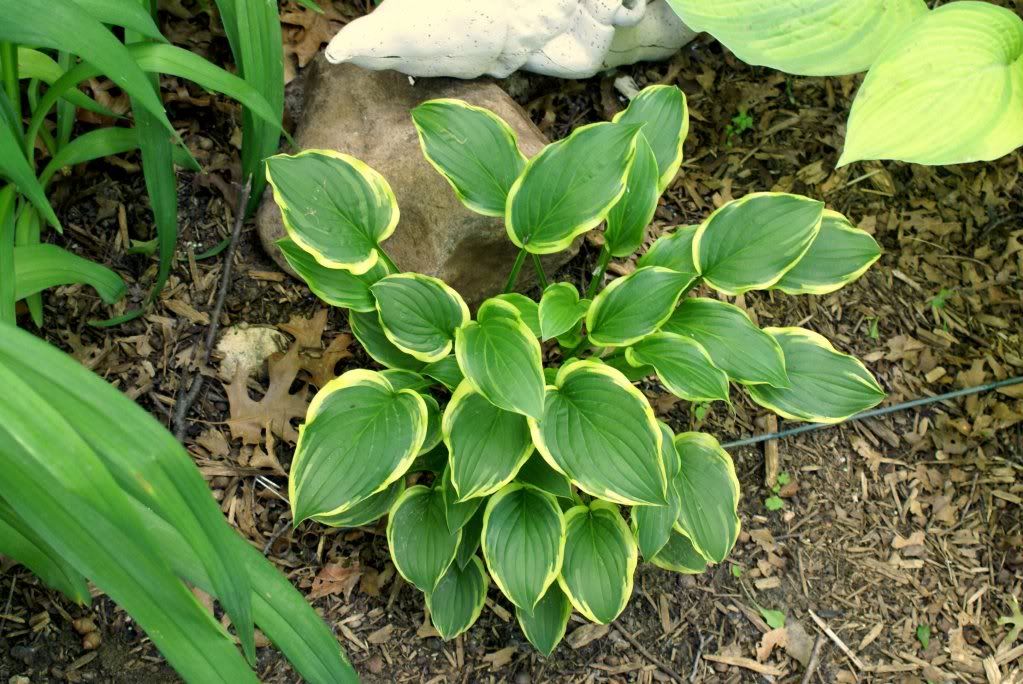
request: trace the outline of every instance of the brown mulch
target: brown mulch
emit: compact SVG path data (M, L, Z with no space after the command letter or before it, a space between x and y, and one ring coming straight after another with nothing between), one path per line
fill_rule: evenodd
M396 577L380 527L338 531L307 522L292 531L285 495L296 409L329 374L367 363L357 345L350 346L343 312L325 309L304 287L283 276L263 254L250 225L241 240L222 324L271 325L286 332L286 350L252 378L211 380L196 403L186 443L230 521L310 595L367 681L612 681L800 681L816 644L820 660L809 682L1021 681L1023 646L1003 642L1009 627L997 623L1023 591L1023 388L1011 388L733 451L744 494L740 509L744 531L729 561L693 578L641 565L631 605L612 626L592 626L574 616L566 641L548 660L538 656L519 633L510 605L495 589L478 624L453 642L441 642L428 623L420 594ZM799 325L818 331L868 364L895 403L1023 374L1023 157L1017 152L993 163L938 168L869 161L834 171L856 78L800 79L743 64L703 37L671 61L623 69L639 83L677 83L688 95L692 124L682 172L662 201L651 238L673 225L697 222L717 205L755 190L781 190L819 197L876 236L886 254L863 278L838 293L818 298L752 292L736 301L763 325ZM46 294L46 336L138 401L166 424L207 326L222 267L221 257L195 258L229 234L238 171L236 106L170 79L171 109L207 174L181 174L182 248L171 282L150 314L120 327L96 330L86 321L116 315L82 287L64 287ZM0 681L176 681L122 610L100 598L91 610L69 605L20 568L0 564ZM116 163L95 163L62 181L57 190L68 242L77 252L106 263L130 279L134 303L142 300L155 268L153 259L125 254L132 241L151 238L148 205L135 156ZM608 119L625 104L608 76L575 83L522 75L513 82L515 95L552 139L583 123ZM787 427L737 393L733 413L718 405L699 421L687 406L651 383L643 385L657 412L678 431L699 428L726 441ZM366 10L362 2L338 2L323 20L287 5L289 52L298 68L339 23ZM223 57L224 43L207 14L165 15L164 27L171 39ZM270 649L262 649L259 674L266 681L295 682L291 668ZM99 649L86 651L71 621L91 614L104 637ZM562 275L582 280L595 257L598 235ZM742 111L753 118L752 128L738 133L726 127ZM771 630L760 609L784 612L785 627ZM776 488L785 506L772 512L764 504ZM624 274L634 265L616 261L612 270Z

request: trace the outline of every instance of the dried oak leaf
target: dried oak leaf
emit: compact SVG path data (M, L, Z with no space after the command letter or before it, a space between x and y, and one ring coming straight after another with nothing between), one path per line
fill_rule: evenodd
M247 385L249 373L241 368L237 371L232 381L223 385L229 402L230 416L227 422L233 437L241 439L244 444L260 444L263 429L267 429L275 435L289 442L296 442L299 435L291 423L291 419L304 417L308 404L308 388L304 385L294 394L289 393L301 367L299 348L296 343L285 354L277 353L270 356L268 364L268 388L260 400L251 398Z
M353 341L352 335L344 334L336 335L324 349L322 341L328 313L326 309L321 309L308 319L293 315L287 323L279 325L280 329L292 335L299 350L300 369L306 373L314 387L321 388L336 377L335 368L338 362L352 356L349 348Z
M351 593L358 584L363 571L356 562L349 566L344 566L340 564L331 564L325 565L313 580L308 599L312 600L330 595L343 595L346 601L350 598Z

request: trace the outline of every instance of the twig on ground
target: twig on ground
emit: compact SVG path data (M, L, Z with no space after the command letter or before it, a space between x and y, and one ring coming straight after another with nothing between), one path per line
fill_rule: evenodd
M820 655L821 650L824 640L824 636L818 636L814 643L806 670L800 684L809 684L819 665Z
M273 546L283 533L289 529L289 519L285 516L278 521L277 527L267 541L263 549L263 555L268 556Z
M182 382L172 420L175 436L179 441L183 441L186 427L185 423L189 411L202 389L204 378L201 369L208 364L212 349L219 327L221 314L229 287L233 265L233 260L238 241L245 218L245 208L248 204L252 183L250 176L240 192L231 238L227 251L216 301L211 316L210 324L205 339L201 359L196 370L196 374L186 391L186 383Z
M7 618L7 616L10 612L17 579L13 574L11 577L11 584L5 608L1 617L0 615L0 634L2 634Z
M861 671L865 669L863 664L847 645L841 640L835 632L828 627L826 623L811 610L808 613L817 626L838 646L854 665Z
M645 657L665 673L681 684L685 682L682 676L679 674L663 661L648 651L643 645L624 629L617 630Z
M702 632L699 632L699 642L688 681L690 684L695 681L701 660L705 642Z

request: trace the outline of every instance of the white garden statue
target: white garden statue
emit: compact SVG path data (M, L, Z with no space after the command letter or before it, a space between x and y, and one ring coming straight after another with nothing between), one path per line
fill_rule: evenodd
M585 78L615 66L646 60L666 59L697 35L681 22L664 0L384 0L372 13L348 23L332 40L326 50L326 59L333 63L349 62L373 70L393 69L411 76L443 76L470 78L486 75L503 78L520 69L565 78Z

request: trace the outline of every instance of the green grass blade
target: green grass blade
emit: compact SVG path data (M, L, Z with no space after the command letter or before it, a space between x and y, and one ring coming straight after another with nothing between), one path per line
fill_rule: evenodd
M110 269L51 244L30 244L14 247L14 301L56 286L79 283L93 287L105 303L112 304L121 298L126 292L126 286L120 276Z
M31 206L25 205L19 213L16 223L15 248L30 245L36 245L40 243L41 227L41 220L37 211ZM42 298L40 292L25 297L25 301L34 324L40 329L43 324Z
M138 3L130 0L73 0L73 2L90 15L104 24L117 25L151 39L162 42L166 41L156 24L151 14Z
M0 322L12 324L16 324L15 297L15 284L9 276L14 271L15 211L15 188L8 184L0 192L0 276L0 309Z
M107 127L86 132L62 147L52 158L39 176L39 180L45 187L56 173L63 168L105 157L127 152L139 148L139 136L134 128ZM165 133L160 129L162 137L166 138Z
M19 75L21 79L37 79L51 85L58 81L67 70L49 56L38 50L22 47L18 48L18 59ZM62 93L63 100L74 105L103 116L114 118L123 118L115 112L103 106L75 87ZM68 124L64 124L57 127L61 129Z
M48 544L31 530L0 497L0 552L19 562L34 573L49 586L59 591L77 604L87 604L91 598L85 578L72 567Z
M42 186L37 179L33 170L23 153L20 141L14 134L8 125L0 126L0 175L8 180L17 188L18 192L25 196L58 231L62 230L59 222L47 199Z

